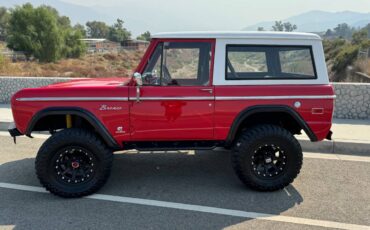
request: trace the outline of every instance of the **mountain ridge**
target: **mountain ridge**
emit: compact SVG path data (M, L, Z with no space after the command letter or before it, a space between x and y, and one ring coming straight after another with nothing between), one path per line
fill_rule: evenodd
M346 23L354 27L363 27L370 23L370 13L362 13L351 11L346 11L332 12L317 10L314 10L286 18L280 21L289 22L297 25L298 31L307 32L322 32L335 27L341 23ZM264 27L265 30L270 30L276 21L264 21L244 28L241 30L257 30L258 27Z

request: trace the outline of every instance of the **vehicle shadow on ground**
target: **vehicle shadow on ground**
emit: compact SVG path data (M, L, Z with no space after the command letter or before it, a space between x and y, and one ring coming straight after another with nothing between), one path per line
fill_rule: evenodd
M179 153L122 153L116 154L111 176L108 182L98 193L104 194L174 202L208 206L229 209L272 214L279 214L301 203L304 200L292 184L283 190L272 192L256 192L246 187L241 183L232 170L229 153L225 151L183 151ZM34 172L34 157L22 160L10 162L0 165L0 182L28 185L40 186ZM43 203L54 202L71 202L48 194L42 195L35 193L29 193L30 201L35 197ZM17 222L0 216L0 225L13 225L17 226ZM219 229L230 226L230 222L212 222L212 227ZM232 224L240 224L240 218L236 218ZM74 199L74 203L79 202Z

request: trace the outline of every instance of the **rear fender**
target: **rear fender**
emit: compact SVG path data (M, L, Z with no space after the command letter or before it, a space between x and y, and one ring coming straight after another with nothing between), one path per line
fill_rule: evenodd
M239 113L238 115L234 120L226 140L226 145L231 145L236 136L240 126L243 122L244 121L250 116L257 113L276 112L281 112L289 114L300 126L301 129L303 129L310 139L313 142L318 140L315 134L314 133L301 116L292 108L288 106L280 105L263 105L259 106L253 106L246 109Z

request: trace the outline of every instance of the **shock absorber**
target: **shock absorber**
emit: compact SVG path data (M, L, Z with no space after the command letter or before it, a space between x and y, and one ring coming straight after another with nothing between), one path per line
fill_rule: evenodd
M66 127L68 128L72 128L72 116L69 114L67 114L66 117Z

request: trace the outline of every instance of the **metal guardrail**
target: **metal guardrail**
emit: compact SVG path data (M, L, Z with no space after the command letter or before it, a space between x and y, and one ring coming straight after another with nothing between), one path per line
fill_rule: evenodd
M370 79L370 76L364 73L360 72L356 72L354 73L361 77L365 77L364 78Z

